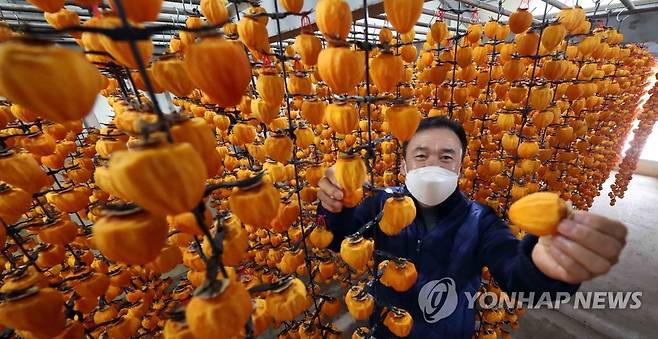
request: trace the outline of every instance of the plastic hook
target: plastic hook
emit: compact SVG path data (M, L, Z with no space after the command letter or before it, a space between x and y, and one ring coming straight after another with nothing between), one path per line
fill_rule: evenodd
M606 4L605 9L606 11L610 11L610 5L616 0L611 0Z
M192 1L193 0L190 0L190 6L192 9L191 13L195 15L196 16L201 16L201 14L198 9L198 5L197 7L194 7L194 5Z
M620 19L620 15L627 10L624 8L625 9L621 9L616 15L616 19L620 25L623 21L624 21L630 17L630 14L625 15L624 17Z
M593 15L597 15L596 14L598 11L600 7L601 1L602 0L595 0L594 4L595 4L594 8Z

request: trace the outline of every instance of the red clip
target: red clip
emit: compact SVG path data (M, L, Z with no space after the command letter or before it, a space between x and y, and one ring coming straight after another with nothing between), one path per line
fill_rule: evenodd
M471 11L471 22L474 23L478 22L479 18L479 16L478 9L474 9L472 13Z
M301 17L301 29L300 27L301 32L311 31L310 30L310 24L311 26L310 18L307 16L309 15L305 15Z
M272 66L271 63L270 57L266 55L264 55L263 58L263 65L264 67L268 67L268 68Z
M437 8L436 15L439 21L443 21L444 19L445 13L442 8Z
M92 12L94 15L94 17L99 18L101 17L101 13L98 5L93 5L91 8Z
M318 226L326 226L326 222L325 217L324 215L319 215L318 214L316 224L317 222Z

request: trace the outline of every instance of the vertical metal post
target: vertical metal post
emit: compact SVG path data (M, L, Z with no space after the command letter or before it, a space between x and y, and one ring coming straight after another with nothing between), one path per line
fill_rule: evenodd
M518 142L516 147L517 151L514 155L514 163L510 175L510 179L505 200L505 204L501 212L504 216L509 207L511 198L511 190L513 187L515 170L519 160L518 153L518 149L523 139L522 132L528 118L530 99L532 89L536 84L534 77L538 66L541 43L538 43L535 53L533 66L528 87L528 94L524 105L522 109L522 122L518 131L519 135ZM540 41L545 29L544 25L547 19L548 3L545 2L544 10L542 19L542 23L539 35L539 41Z
M450 100L448 106L448 117L452 118L453 111L456 105L454 102L454 91L456 86L455 81L457 64L457 60L458 44L461 37L459 29L461 18L461 1L458 1L458 8L456 24L455 36L453 37L454 49L453 61L452 78L450 86L451 86L451 93Z
M502 41L497 40L497 37L494 35L492 42L492 51L491 58L488 62L489 69L488 70L488 79L487 83L486 92L485 102L488 108L491 98L490 94L492 81L492 71L495 61L497 55L496 48L497 44ZM477 153L474 168L476 171L480 162L480 158L482 150L482 146L481 143L477 151ZM482 140L484 129L485 122L487 118L487 114L485 112L485 116L482 118L481 123L479 136L480 140ZM475 192L477 185L478 176L475 176L473 180L471 191L469 195L472 198ZM501 16L503 0L498 0L498 8L496 21L498 22Z
M317 300L314 289L315 283L313 279L313 271L309 256L309 251L307 247L306 240L307 235L305 230L301 212L303 212L303 203L298 188L300 188L300 180L297 155L296 154L297 143L294 133L295 126L293 124L290 107L290 95L287 84L287 72L284 59L280 61L283 63L282 68L284 84L286 112L289 124L289 132L294 144L292 158L295 177L295 187L298 205L300 210L300 213L297 219L297 222L300 227L302 238L301 242L305 257L305 263L309 276L310 292L313 300L313 304L315 309L314 313L317 319L318 324L321 324L321 322ZM281 35L281 28L279 16L276 16L277 36L279 48L282 54L284 50ZM278 0L272 0L276 14L279 14Z
M141 54L137 46L137 42L130 38L129 43L133 56L137 63L139 71L152 103L154 111L158 117L161 124L162 131L166 134L167 141L171 143L173 139L170 133L168 124L164 115L164 114L160 108L155 93L154 88L147 73L145 65L141 57ZM130 27L122 2L124 0L115 0L116 9L124 27Z

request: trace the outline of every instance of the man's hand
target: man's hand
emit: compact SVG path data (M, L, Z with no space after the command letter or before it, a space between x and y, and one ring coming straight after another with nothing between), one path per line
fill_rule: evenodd
M571 219L565 219L559 224L555 235L540 237L532 252L532 259L536 266L546 275L554 279L574 284L589 280L606 273L617 263L619 256L626 243L627 228L621 223L595 214L582 211L576 211Z
M319 182L319 186L318 197L323 207L333 213L338 213L342 211L343 205L341 201L343 198L343 193L336 180L335 175L335 165L326 170L324 175Z

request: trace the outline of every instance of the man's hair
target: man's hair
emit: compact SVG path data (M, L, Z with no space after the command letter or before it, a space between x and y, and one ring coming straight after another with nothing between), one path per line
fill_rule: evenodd
M414 134L419 132L419 131L436 128L442 128L451 130L459 139L461 143L462 147L462 158L465 156L467 148L467 139L465 131L463 127L460 123L445 116L438 116L436 117L431 117L422 119L419 125ZM409 139L402 144L403 150L403 156L406 157L406 152L409 141Z

